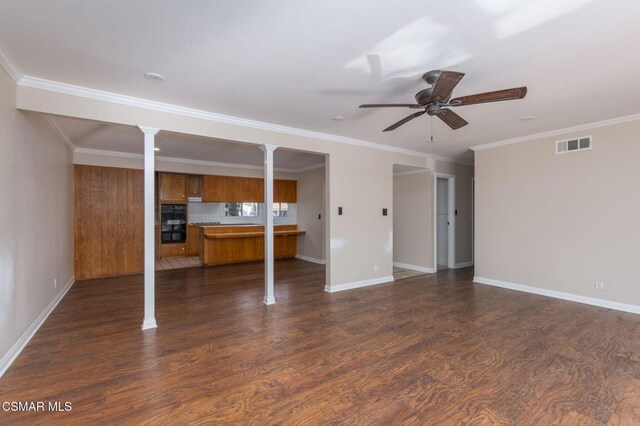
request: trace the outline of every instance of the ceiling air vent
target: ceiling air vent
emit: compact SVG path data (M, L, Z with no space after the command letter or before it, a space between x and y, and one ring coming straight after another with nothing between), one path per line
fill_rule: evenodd
M588 150L592 148L592 137L590 136L577 137L579 138L563 140L556 141L556 154L566 153L571 152L577 151Z

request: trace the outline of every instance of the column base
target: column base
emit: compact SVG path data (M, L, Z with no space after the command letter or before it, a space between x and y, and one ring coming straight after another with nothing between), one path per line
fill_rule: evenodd
M267 305L271 305L276 303L275 298L275 297L271 296L273 297L265 297L263 301L264 304Z
M143 323L142 324L142 330L152 329L153 328L157 328L157 324L155 318L152 318L148 319L144 319Z

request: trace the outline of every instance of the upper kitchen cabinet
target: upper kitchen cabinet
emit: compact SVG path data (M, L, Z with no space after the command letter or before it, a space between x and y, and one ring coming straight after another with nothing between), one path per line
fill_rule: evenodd
M209 202L225 202L226 194L226 176L208 175L203 175L202 196L202 201Z
M253 202L264 203L264 180L261 178L237 177L229 176L205 175L202 181L202 201L209 202ZM274 182L274 202L278 202L297 203L297 181L276 179Z
M159 173L159 198L160 202L185 203L187 200L187 175L174 173Z
M202 175L188 175L187 180L187 197L202 197Z
M274 190L273 201L276 202L297 203L297 181L293 180L286 180L274 179Z
M202 197L202 201L209 202L263 202L262 179L256 178L251 178L227 176L203 175Z

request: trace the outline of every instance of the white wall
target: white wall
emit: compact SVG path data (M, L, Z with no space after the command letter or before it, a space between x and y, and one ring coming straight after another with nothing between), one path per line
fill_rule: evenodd
M393 180L393 208L391 212L393 219L393 262L397 263L430 269L434 269L433 260L433 176L431 170L425 170L418 173L413 173L402 175L394 175Z
M71 150L60 140L43 116L16 110L16 86L13 80L0 68L0 181L0 193L3 199L0 215L0 358L0 375L9 362L16 344L48 306L72 280L73 270L73 236L72 217L73 205L72 178L73 174ZM58 284L54 288L54 278Z
M475 273L478 277L593 298L640 306L640 290L638 275L640 248L640 120L576 133L572 133L483 150L476 152L476 206ZM555 155L555 141L585 135L593 135L593 150ZM605 281L605 290L596 290L594 283L598 278Z
M297 195L297 212L298 228L305 231L306 234L298 237L297 250L297 255L321 261L325 261L325 217L326 213L324 207L325 167L303 172L298 174ZM318 215L321 215L319 220Z

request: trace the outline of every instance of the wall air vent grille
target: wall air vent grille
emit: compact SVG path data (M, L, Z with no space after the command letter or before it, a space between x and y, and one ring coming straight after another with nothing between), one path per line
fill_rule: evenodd
M592 136L584 136L581 137L570 139L556 141L556 154L587 150L592 148Z

